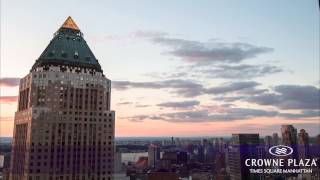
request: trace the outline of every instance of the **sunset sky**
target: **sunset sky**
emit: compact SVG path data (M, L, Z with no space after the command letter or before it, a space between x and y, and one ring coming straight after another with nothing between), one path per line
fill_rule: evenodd
M303 1L299 0L270 0L266 1L246 0L202 0L198 1L186 0L132 1L128 0L100 1L79 1L3 0L1 4L1 104L0 113L1 121L0 136L12 136L13 128L13 116L17 108L18 80L29 73L30 68L48 44L55 32L69 15L73 18L83 33L86 40L102 67L107 78L112 79L112 109L116 111L116 137L145 136L227 136L233 133L259 133L263 135L279 132L281 124L292 124L299 129L304 128L313 136L320 133L320 114L319 41L320 21L318 1L314 0Z

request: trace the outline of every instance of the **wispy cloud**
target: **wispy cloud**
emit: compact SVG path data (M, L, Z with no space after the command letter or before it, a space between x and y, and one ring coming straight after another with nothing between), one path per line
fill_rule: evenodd
M166 102L158 104L157 105L157 106L162 107L177 109L186 109L193 108L201 103L199 102L201 101L194 100L190 100L192 101L182 101L170 102Z
M320 111L303 111L299 113L283 113L276 111L248 108L241 108L225 107L224 111L218 112L213 113L207 109L202 109L186 111L182 111L170 113L164 113L156 115L139 115L128 117L126 118L132 121L141 122L145 120L159 120L178 123L181 122L190 122L194 123L205 122L232 121L239 120L245 120L264 117L265 118L274 118L278 117L279 118L291 119L314 118L318 118Z
M220 62L237 63L242 61L246 59L254 58L261 54L268 53L274 50L271 48L260 46L256 46L251 44L245 43L232 43L212 42L208 42L192 41L183 39L164 37L153 38L153 41L162 45L168 46L173 49L167 51L168 54L178 57L185 61L190 62L201 64L204 63L215 63Z
M3 77L5 78L0 78L0 86L9 87L14 87L19 85L20 79L21 78L13 77Z
M16 103L18 98L17 96L0 96L0 103L3 104Z
M242 81L262 77L264 77L278 73L289 71L283 69L283 68L273 65L263 64L257 65L243 64L233 65L221 64L219 65L210 65L206 66L190 65L185 65L176 67L175 71L171 72L163 72L159 73L159 72L146 73L145 76L151 77L157 79L167 79L188 78L200 78L209 80L212 79L238 80Z
M282 117L289 119L293 119L310 118L320 118L320 111L318 110L305 110L300 113L279 113L279 116Z
M267 106L272 106L280 109L289 110L302 110L311 109L315 110L320 109L320 89L315 86L291 85L277 85L272 90L262 89L252 89L256 92L249 92L253 90L246 91L247 95L239 93L233 96L226 96L214 97L213 100L220 101L229 102L240 101L244 101L255 104ZM261 93L256 93L259 92Z
M168 33L161 31L147 31L139 30L132 33L132 35L133 37L138 38L154 38L163 37L169 35Z
M274 87L274 89L275 93L265 93L255 96L249 97L247 100L250 102L255 103L261 105L270 105L275 106L282 109L320 109L320 89L314 86L291 85L281 85Z
M319 111L304 111L300 113L281 113L277 111L269 111L260 109L242 108L226 108L224 112L220 113L212 113L207 110L198 110L184 111L169 113L164 113L156 115L140 115L128 117L126 118L133 121L138 121L140 122L146 120L161 120L171 122L211 122L226 121L245 120L264 117L267 118L276 118L276 117L288 119L292 119L315 118L319 118Z
M218 65L213 67L196 70L199 74L205 77L212 78L233 79L250 79L254 78L261 77L281 72L284 70L279 67L272 65L255 65L241 64L239 65Z
M236 63L240 62L246 59L254 58L261 54L272 52L274 50L271 48L262 46L258 46L251 44L243 42L232 42L230 43L226 42L222 42L215 40L210 40L206 42L177 38L170 37L168 33L163 32L143 31L138 31L134 33L136 37L140 37L148 39L152 42L171 48L164 53L166 53L182 59L183 61L201 64L221 62Z
M152 105L142 104L136 103L135 107L138 108L143 108L150 107Z
M214 97L213 100L218 101L229 102L233 102L238 101L244 99L248 98L246 97L248 96L242 96L236 95L238 96L224 96Z
M134 103L132 102L127 101L125 102L120 102L116 104L119 105L121 106L124 105L130 105Z
M229 93L240 92L243 94L259 94L267 90L263 89L257 89L255 88L261 84L254 81L234 82L225 83L221 85L213 87L207 88L201 84L190 80L176 79L171 79L173 80L155 81L142 82L122 81L113 81L113 88L119 90L126 90L130 88L134 88L157 89L173 89L173 92L183 97L193 97L205 94L225 94Z
M260 91L256 92L258 90L254 88L261 84L254 81L245 81L243 82L238 82L226 83L222 85L206 89L205 92L209 94L216 94L214 95L220 94L224 94L236 92L240 92L252 94L253 93L260 93L258 92Z
M4 117L0 116L0 121L4 121L2 122L7 121L13 121L14 119L14 117Z
M121 81L112 81L112 86L114 89L121 90L126 90L130 88L136 88L155 89L173 89L175 93L180 95L184 97L192 97L200 95L203 88L204 87L200 84L190 80L173 79L175 80L156 81L146 82L141 82Z

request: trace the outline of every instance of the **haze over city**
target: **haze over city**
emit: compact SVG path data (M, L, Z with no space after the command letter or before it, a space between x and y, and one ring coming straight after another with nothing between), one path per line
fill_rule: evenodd
M316 1L227 1L200 1L196 4L192 1L110 1L98 2L59 1L43 3L39 1L11 1L1 1L1 114L1 123L0 136L13 136L13 113L17 110L18 80L28 73L31 67L49 42L54 34L68 16L72 16L83 33L86 40L101 65L105 75L112 81L112 89L111 108L116 111L115 128L117 137L148 136L228 136L232 133L250 133L271 134L279 131L280 124L292 124L299 129L305 128L311 136L319 134L320 83L319 78L319 10Z

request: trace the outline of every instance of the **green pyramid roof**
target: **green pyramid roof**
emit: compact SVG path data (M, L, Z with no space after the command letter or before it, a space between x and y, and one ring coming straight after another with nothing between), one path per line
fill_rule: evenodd
M67 19L55 34L53 39L51 40L49 44L36 61L31 70L31 71L38 67L43 67L51 65L63 65L77 67L88 68L93 69L99 72L102 72L101 66L90 49L83 37L81 32L78 27L72 19L73 18L69 17Z

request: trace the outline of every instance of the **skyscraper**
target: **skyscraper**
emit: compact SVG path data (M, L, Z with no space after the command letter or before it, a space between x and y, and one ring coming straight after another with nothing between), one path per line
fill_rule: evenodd
M228 169L230 176L231 180L248 180L257 179L257 176L254 174L250 174L249 170L246 168L244 163L245 159L249 159L258 158L259 156L258 148L259 144L259 134L232 134L231 143L232 143L228 148L227 156L228 162Z
M282 140L282 144L284 145L291 146L289 147L293 148L293 153L289 156L285 157L288 158L297 158L298 155L297 150L297 129L292 125L282 125L281 128Z
M40 56L36 61L28 74L20 80L18 106L14 121L14 134L10 180L49 180L53 179L66 180L83 179L104 180L113 179L113 157L115 113L110 108L111 81L105 77L98 61L88 46L80 30L71 17L68 17Z
M272 136L272 145L278 145L279 143L279 137L277 133L273 133Z
M282 139L282 143L285 145L296 145L297 143L297 129L292 125L282 125L281 128Z
M307 132L303 129L302 128L298 134L298 146L299 156L297 156L301 159L304 159L309 157L309 136Z
M319 133L316 137L316 144L319 145L320 145L320 135Z
M264 140L264 144L267 146L271 146L272 144L272 137L270 136L265 136Z
M153 144L151 144L148 149L148 166L154 168L156 168L157 164L160 159L160 148L157 146Z

